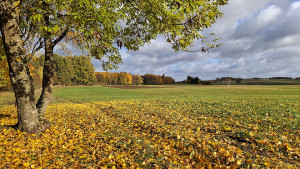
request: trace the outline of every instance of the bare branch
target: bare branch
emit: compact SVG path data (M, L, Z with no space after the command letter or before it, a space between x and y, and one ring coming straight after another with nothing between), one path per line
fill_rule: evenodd
M202 47L201 49L195 50L189 50L185 49L187 50L183 50L181 51L188 52L200 52L204 53L208 52L209 54L209 49L211 48L206 48Z
M25 36L27 34L28 34L24 41L24 45L26 42L27 41L31 38L29 37L32 37L33 25L34 24L30 24L30 26L27 33L27 31L24 31L26 32L22 35ZM27 29L26 28L26 30L27 30Z
M36 52L40 50L40 49L44 47L44 46L41 36L34 46L31 53L32 53L32 55ZM37 48L38 43L39 45Z

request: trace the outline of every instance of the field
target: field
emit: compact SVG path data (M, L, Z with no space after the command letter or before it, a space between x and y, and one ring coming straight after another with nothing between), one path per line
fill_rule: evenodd
M96 86L86 87L61 87L54 90L55 99L52 104L48 106L46 116L53 123L52 128L39 135L31 135L10 129L0 130L0 168L203 168L300 168L300 86L251 86L215 86L171 85L169 86L149 86L145 88L118 88ZM17 114L13 104L13 93L0 93L0 125L14 125L17 121Z

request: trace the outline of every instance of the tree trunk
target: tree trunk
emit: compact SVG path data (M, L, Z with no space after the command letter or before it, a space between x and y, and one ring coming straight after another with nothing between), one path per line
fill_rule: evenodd
M44 124L45 128L49 127L50 126L50 122L44 117L44 114L49 103L51 102L52 98L52 88L54 80L54 66L53 51L55 44L51 42L51 36L50 32L46 32L44 36L45 48L45 59L43 73L42 92L36 106L39 114L40 120L40 122ZM50 24L50 18L48 13L45 13L44 16L45 25L48 27ZM42 4L46 12L49 10L49 4L44 1L43 2Z
M28 64L28 59L25 54L25 51L23 41L21 37L20 29L18 23L18 13L13 5L13 1L2 1L0 4L0 22L1 32L8 63L9 69L9 73L14 92L15 93L17 110L18 118L17 129L29 133L38 133L40 130L39 116L35 106L34 89L33 80L30 74Z
M47 32L42 36L44 36L45 50L45 59L43 73L42 92L38 101L36 105L38 113L39 113L40 121L46 128L50 126L50 122L44 117L44 114L48 105L52 100L52 88L54 81L54 59L53 54L54 46L62 40L66 35L68 30L66 28L61 35L53 42L51 40L51 32ZM48 12L46 12L43 17L44 17L45 26L49 27L50 25L50 17ZM45 11L49 11L50 10L50 6L47 2L43 1L42 4Z
M43 73L42 92L37 104L37 108L39 113L41 117L43 117L47 106L51 101L52 99L52 91L54 72L53 52L54 47L53 46L51 40L47 38L45 38L45 59Z

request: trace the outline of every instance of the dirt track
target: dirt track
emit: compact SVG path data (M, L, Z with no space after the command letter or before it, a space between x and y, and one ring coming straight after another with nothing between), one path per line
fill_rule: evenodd
M168 88L166 87L159 87L145 86L134 86L120 85L113 85L111 86L105 86L108 87L114 88L127 89L139 89L154 88Z

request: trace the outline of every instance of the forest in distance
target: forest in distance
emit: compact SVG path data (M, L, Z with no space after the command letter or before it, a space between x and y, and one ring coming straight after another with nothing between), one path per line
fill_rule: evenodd
M182 81L177 82L171 77L164 74L160 75L151 74L139 75L132 75L131 73L123 72L118 73L112 72L95 72L95 68L93 66L89 57L83 56L61 56L57 54L54 54L54 85L66 86L79 85L159 85L176 84L174 83L183 84L191 84L214 85L237 85L241 84L246 85L300 85L300 77L295 78L287 77L256 78L245 79L239 78L229 77L225 77L217 78L213 80L202 80L198 77L193 77L188 75L186 79ZM42 84L43 67L44 61L44 56L36 57L31 60L29 64L30 72L33 78L35 87L40 88ZM0 79L0 90L6 90L11 89L10 82L6 60L0 60L0 70L1 74Z

